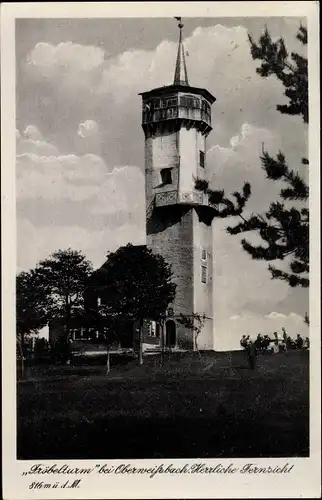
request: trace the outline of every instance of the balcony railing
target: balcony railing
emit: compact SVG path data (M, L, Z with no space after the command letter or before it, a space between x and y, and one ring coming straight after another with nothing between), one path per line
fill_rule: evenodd
M192 120L202 121L210 125L211 125L211 114L210 114L199 108L189 108L181 106L173 107L161 109L151 110L144 110L142 114L142 120L143 124L162 121L175 119L180 118Z
M157 207L176 204L178 203L177 191L167 191L169 192L157 193L155 196L155 206Z
M195 191L188 192L182 193L177 193L177 191L167 191L169 192L157 193L155 196L155 206L158 207L176 204L187 204L204 205L208 205L208 196L201 192Z

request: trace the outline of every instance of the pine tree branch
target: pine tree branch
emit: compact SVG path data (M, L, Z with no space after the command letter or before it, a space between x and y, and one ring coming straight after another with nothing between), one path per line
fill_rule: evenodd
M271 273L272 277L272 279L280 279L288 282L289 286L294 287L300 286L304 288L308 288L309 286L309 279L296 276L295 274L288 273L275 268L274 266L269 266L269 269Z
M276 60L274 61L266 55L263 51L263 44L260 48L254 41L250 34L248 34L248 38L251 45L252 56L254 60L259 59L264 60L268 65L272 65L275 69L277 68L281 73L287 68L294 75L298 69L291 64L291 63L286 61L287 53L285 53L286 57L283 59L282 63ZM268 42L274 47L277 52L278 48L278 44L283 44L284 48L285 48L283 39L279 39L278 42L273 45L271 38L267 30L266 29L265 35ZM308 75L297 75L303 78L303 80L308 81ZM265 38L261 37L262 45ZM300 57L297 53L296 56ZM269 54L272 56L272 53ZM294 55L294 53L291 54Z

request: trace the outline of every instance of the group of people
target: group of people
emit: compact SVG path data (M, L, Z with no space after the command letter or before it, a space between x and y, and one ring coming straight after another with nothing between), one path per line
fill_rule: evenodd
M286 332L285 328L282 328L282 339L278 339L278 333L274 331L274 338L272 339L267 335L262 335L259 333L254 341L250 338L250 335L243 335L240 342L241 347L248 349L252 344L257 351L265 351L270 350L275 353L281 351L286 351L292 349L309 349L309 339L307 336L304 340L301 335L298 333L296 339L292 339Z
M260 351L267 351L271 350L271 352L276 353L282 351L286 351L290 349L309 349L309 339L307 336L304 340L299 333L294 341L289 335L287 335L285 328L282 329L283 335L282 339L279 339L277 332L274 332L274 338L272 339L267 335L258 334L256 339L253 341L250 337L250 335L243 335L240 341L240 344L246 352L249 366L251 369L255 369L257 352Z

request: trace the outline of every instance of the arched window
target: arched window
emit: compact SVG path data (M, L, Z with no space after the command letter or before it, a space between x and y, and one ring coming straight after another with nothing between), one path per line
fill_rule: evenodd
M150 321L149 328L149 335L153 337L156 337L156 326L157 326L155 321Z

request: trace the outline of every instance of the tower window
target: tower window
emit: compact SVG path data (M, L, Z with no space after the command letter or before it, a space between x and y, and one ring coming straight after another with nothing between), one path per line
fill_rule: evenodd
M204 261L207 261L207 253L205 249L202 249L201 255L201 259Z
M200 108L200 100L196 98L194 100L194 107L196 108Z
M177 116L177 109L175 108L169 108L167 111L167 117L171 119L172 118L176 118Z
M171 98L167 100L167 106L171 107L172 106L177 106L178 100L176 96L175 98Z
M171 168L164 168L166 169L162 169L160 173L161 175L161 181L163 185L173 184L172 183L172 177Z
M201 282L203 283L207 283L207 266L205 265L201 265Z
M205 153L203 151L199 151L199 161L200 167L204 168L205 166Z

